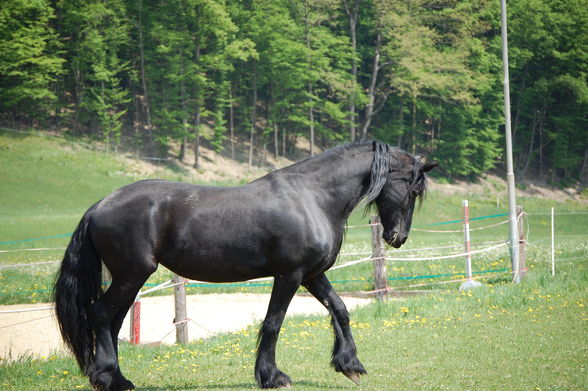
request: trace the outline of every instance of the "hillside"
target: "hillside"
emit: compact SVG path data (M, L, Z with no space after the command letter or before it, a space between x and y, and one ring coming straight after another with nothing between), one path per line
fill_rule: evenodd
M247 145L239 143L236 147L237 161L228 157L229 152L218 153L205 145L201 146L200 169L193 168L193 152L188 150L183 161L173 158L162 161L138 158L129 153L117 153L109 150L101 143L67 139L53 133L22 133L0 128L0 174L3 184L0 191L4 206L13 205L6 211L49 209L79 209L81 205L88 205L116 188L140 179L159 178L203 184L220 185L234 185L248 182L273 170L290 165L295 161L283 157L275 158L269 152L254 160L254 167L248 167L246 156ZM506 201L506 182L492 173L474 182L458 181L450 182L443 178L433 176L430 181L430 192L459 196L477 194L496 201L497 207L504 206ZM562 189L529 183L517 183L517 195L521 197L538 197L558 201L573 201L584 203L588 198L577 189L572 188ZM304 141L298 142L296 156L299 160L308 156L308 144Z

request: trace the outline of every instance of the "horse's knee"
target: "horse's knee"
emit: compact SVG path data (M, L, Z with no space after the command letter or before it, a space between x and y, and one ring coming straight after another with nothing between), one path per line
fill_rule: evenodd
M342 304L334 307L334 314L340 323L345 324L349 324L350 320L350 315L347 309L344 304Z
M334 326L337 325L341 330L344 334L348 334L348 330L350 321L350 315L345 305L342 301L335 301L332 305L330 311ZM345 337L343 334L339 337Z
M282 321L277 317L273 316L271 317L267 317L262 323L259 334L260 340L265 336L270 338L275 337L278 335L281 328Z

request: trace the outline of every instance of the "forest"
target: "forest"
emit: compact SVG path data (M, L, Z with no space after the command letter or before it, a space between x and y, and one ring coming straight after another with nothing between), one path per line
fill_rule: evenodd
M449 178L474 178L504 165L504 124L499 0L3 0L0 10L0 124L4 127L46 129L76 137L90 137L114 148L138 150L141 155L187 159L186 149L194 151L192 164L198 168L202 143L235 158L236 145L248 150L244 158L252 166L260 153L289 156L301 138L308 140L309 153L349 141L372 137L441 162L442 174ZM588 0L509 0L508 7L511 106L516 177L538 177L554 184L569 184L588 178Z

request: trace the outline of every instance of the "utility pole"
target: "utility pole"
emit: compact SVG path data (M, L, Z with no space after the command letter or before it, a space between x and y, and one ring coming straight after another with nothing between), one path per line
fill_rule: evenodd
M506 0L501 0L501 22L502 44L503 76L505 127L506 150L507 170L507 183L509 210L509 235L511 263L513 278L513 282L520 283L519 262L519 254L517 224L516 203L515 184L515 180L513 168L512 141L510 106L509 72L508 53L507 26L507 17Z

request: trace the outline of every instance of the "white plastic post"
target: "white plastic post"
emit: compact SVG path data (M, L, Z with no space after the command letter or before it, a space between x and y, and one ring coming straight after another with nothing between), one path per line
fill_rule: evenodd
M554 224L554 207L552 207L551 210L551 256L552 272L552 276L555 276L555 245Z
M471 280L472 279L471 260L471 248L470 241L469 218L469 209L468 200L463 200L462 203L463 227L464 231L464 241L465 249L466 257L465 255L466 265L466 279Z
M469 224L469 209L468 200L463 200L462 203L463 227L464 231L464 240L466 267L466 277L467 281L462 284L459 289L461 290L465 290L481 286L479 282L474 280L472 276L471 255L470 231Z

